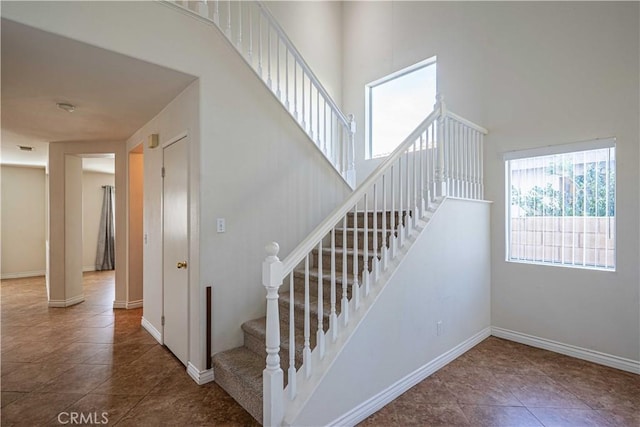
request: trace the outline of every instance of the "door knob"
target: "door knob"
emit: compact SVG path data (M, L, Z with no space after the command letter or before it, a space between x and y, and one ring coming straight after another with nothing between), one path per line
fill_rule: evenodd
M177 268L180 269L186 269L187 267L187 262L185 261L179 261L181 262L177 262Z

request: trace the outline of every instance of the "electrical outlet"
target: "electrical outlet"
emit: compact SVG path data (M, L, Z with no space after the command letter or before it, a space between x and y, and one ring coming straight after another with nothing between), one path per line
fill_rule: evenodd
M226 230L226 223L225 218L217 218L216 222L217 226L217 232L220 233L224 233Z
M436 324L436 328L437 336L439 336L443 335L444 332L443 323L442 321L437 321Z

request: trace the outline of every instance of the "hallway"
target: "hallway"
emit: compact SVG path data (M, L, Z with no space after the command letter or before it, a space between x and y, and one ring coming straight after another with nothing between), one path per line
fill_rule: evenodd
M200 387L188 376L184 367L167 349L159 345L140 325L142 309L126 310L113 310L114 288L114 271L84 273L85 302L68 308L47 308L44 277L2 280L1 395L1 425L6 426L58 425L70 422L75 413L90 417L93 423L108 420L109 425L131 426L152 425L254 425L258 424L229 395L212 382Z

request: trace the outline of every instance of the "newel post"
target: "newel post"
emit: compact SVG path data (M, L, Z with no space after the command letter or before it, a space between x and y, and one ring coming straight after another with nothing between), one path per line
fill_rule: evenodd
M434 109L439 109L437 136L437 161L435 173L436 175L436 196L442 197L447 195L447 176L446 163L448 160L446 157L446 150L448 150L448 136L446 126L447 128L447 111L441 94L437 94Z
M284 393L283 372L280 365L280 330L279 326L278 291L279 287L282 283L283 266L277 255L279 251L279 246L275 241L265 246L267 255L262 265L262 280L267 292L266 337L266 367L263 373L263 426L281 426L283 419L283 397Z
M347 151L349 156L346 180L355 189L356 181L355 158L355 142L356 124L354 115L351 114L348 116L349 120L349 136L348 147Z

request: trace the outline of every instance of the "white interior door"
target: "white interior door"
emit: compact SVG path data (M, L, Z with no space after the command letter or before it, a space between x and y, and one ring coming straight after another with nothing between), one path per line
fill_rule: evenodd
M163 339L165 344L183 364L187 365L188 355L188 321L189 317L188 294L189 283L188 276L188 153L188 141L186 137L171 144L163 149L164 168L163 191L163 314L164 318Z

